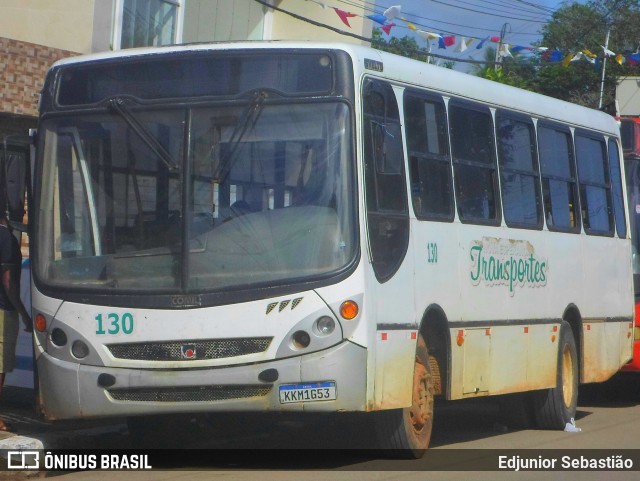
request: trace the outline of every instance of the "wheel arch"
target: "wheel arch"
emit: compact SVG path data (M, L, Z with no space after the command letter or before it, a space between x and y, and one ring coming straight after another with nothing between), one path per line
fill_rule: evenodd
M562 319L570 324L573 335L576 342L576 346L578 359L578 376L579 382L583 382L584 345L583 344L583 331L582 327L583 321L582 316L578 307L572 303L567 306L563 314Z
M450 334L447 317L442 307L437 304L432 304L428 306L423 315L420 324L420 332L423 336L427 344L432 371L436 380L435 385L436 389L435 394L448 398L450 390L449 376L451 363Z

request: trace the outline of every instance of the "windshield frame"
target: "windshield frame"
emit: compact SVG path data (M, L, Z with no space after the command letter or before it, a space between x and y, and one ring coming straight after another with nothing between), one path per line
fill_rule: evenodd
M283 280L276 283L256 284L248 287L242 286L218 290L191 290L178 288L171 292L137 291L131 293L113 292L91 287L66 286L62 287L49 284L38 275L38 269L33 269L34 282L40 291L47 295L69 301L104 305L158 308L188 308L218 305L260 299L313 289L337 283L346 278L355 270L361 256L357 178L355 112L352 99L334 95L319 97L274 98L264 102L264 106L288 104L342 103L346 105L346 125L350 137L348 157L350 176L347 180L350 194L350 212L345 212L349 217L354 245L351 258L339 269L308 278ZM186 200L190 194L188 181L191 165L192 146L189 140L192 128L190 122L194 110L204 107L228 106L233 104L247 105L247 95L242 99L199 102L154 102L152 108L185 109L186 117L182 158L186 159L179 168L183 170L181 181L183 214L180 228L183 234L182 263L189 257L188 242L185 242L189 227L187 223L192 208ZM45 135L39 135L34 183L35 187L32 220L32 253L34 266L38 264L38 235L36 226L40 225L39 210L45 151ZM41 127L48 122L66 118L73 118L76 114L82 117L108 113L108 105L103 105L98 108L89 109L83 108L76 112L65 109L64 113L47 113L40 118ZM184 276L189 274L183 274L182 286L186 286Z

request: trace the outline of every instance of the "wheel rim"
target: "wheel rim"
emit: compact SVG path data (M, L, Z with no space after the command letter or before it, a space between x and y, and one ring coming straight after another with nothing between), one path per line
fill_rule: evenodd
M562 387L564 404L568 407L572 405L574 393L574 368L573 358L570 346L565 345L563 350L562 361Z
M409 412L412 426L414 431L419 434L431 423L433 412L433 395L431 387L431 381L429 372L420 360L416 359L416 363L414 371L414 388L412 405Z

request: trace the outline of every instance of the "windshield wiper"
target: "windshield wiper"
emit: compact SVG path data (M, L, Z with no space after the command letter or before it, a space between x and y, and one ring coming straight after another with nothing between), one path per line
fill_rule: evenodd
M217 169L213 177L218 183L222 184L230 173L233 159L238 148L248 128L253 126L257 121L263 108L264 102L267 97L267 92L263 90L254 92L253 97L245 109L242 115L236 125L228 141L230 148L221 160Z
M171 172L175 172L179 170L179 164L173 160L171 155L157 139L154 135L149 132L131 112L125 104L125 99L120 97L113 97L108 102L109 109L122 117L128 125L143 142L158 156Z

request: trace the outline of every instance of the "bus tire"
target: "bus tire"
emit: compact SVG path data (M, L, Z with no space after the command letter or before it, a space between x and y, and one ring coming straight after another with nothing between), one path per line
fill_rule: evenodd
M406 408L382 411L376 414L377 418L375 424L379 446L391 457L414 458L421 458L429 445L433 426L434 404L434 389L433 380L427 347L422 335L418 333L414 370L412 405Z
M577 407L578 387L579 382L578 375L578 361L576 343L570 324L566 321L562 321L559 338L557 365L556 386L550 389L538 392L534 398L536 415L536 422L538 427L544 429L563 429L575 416Z

